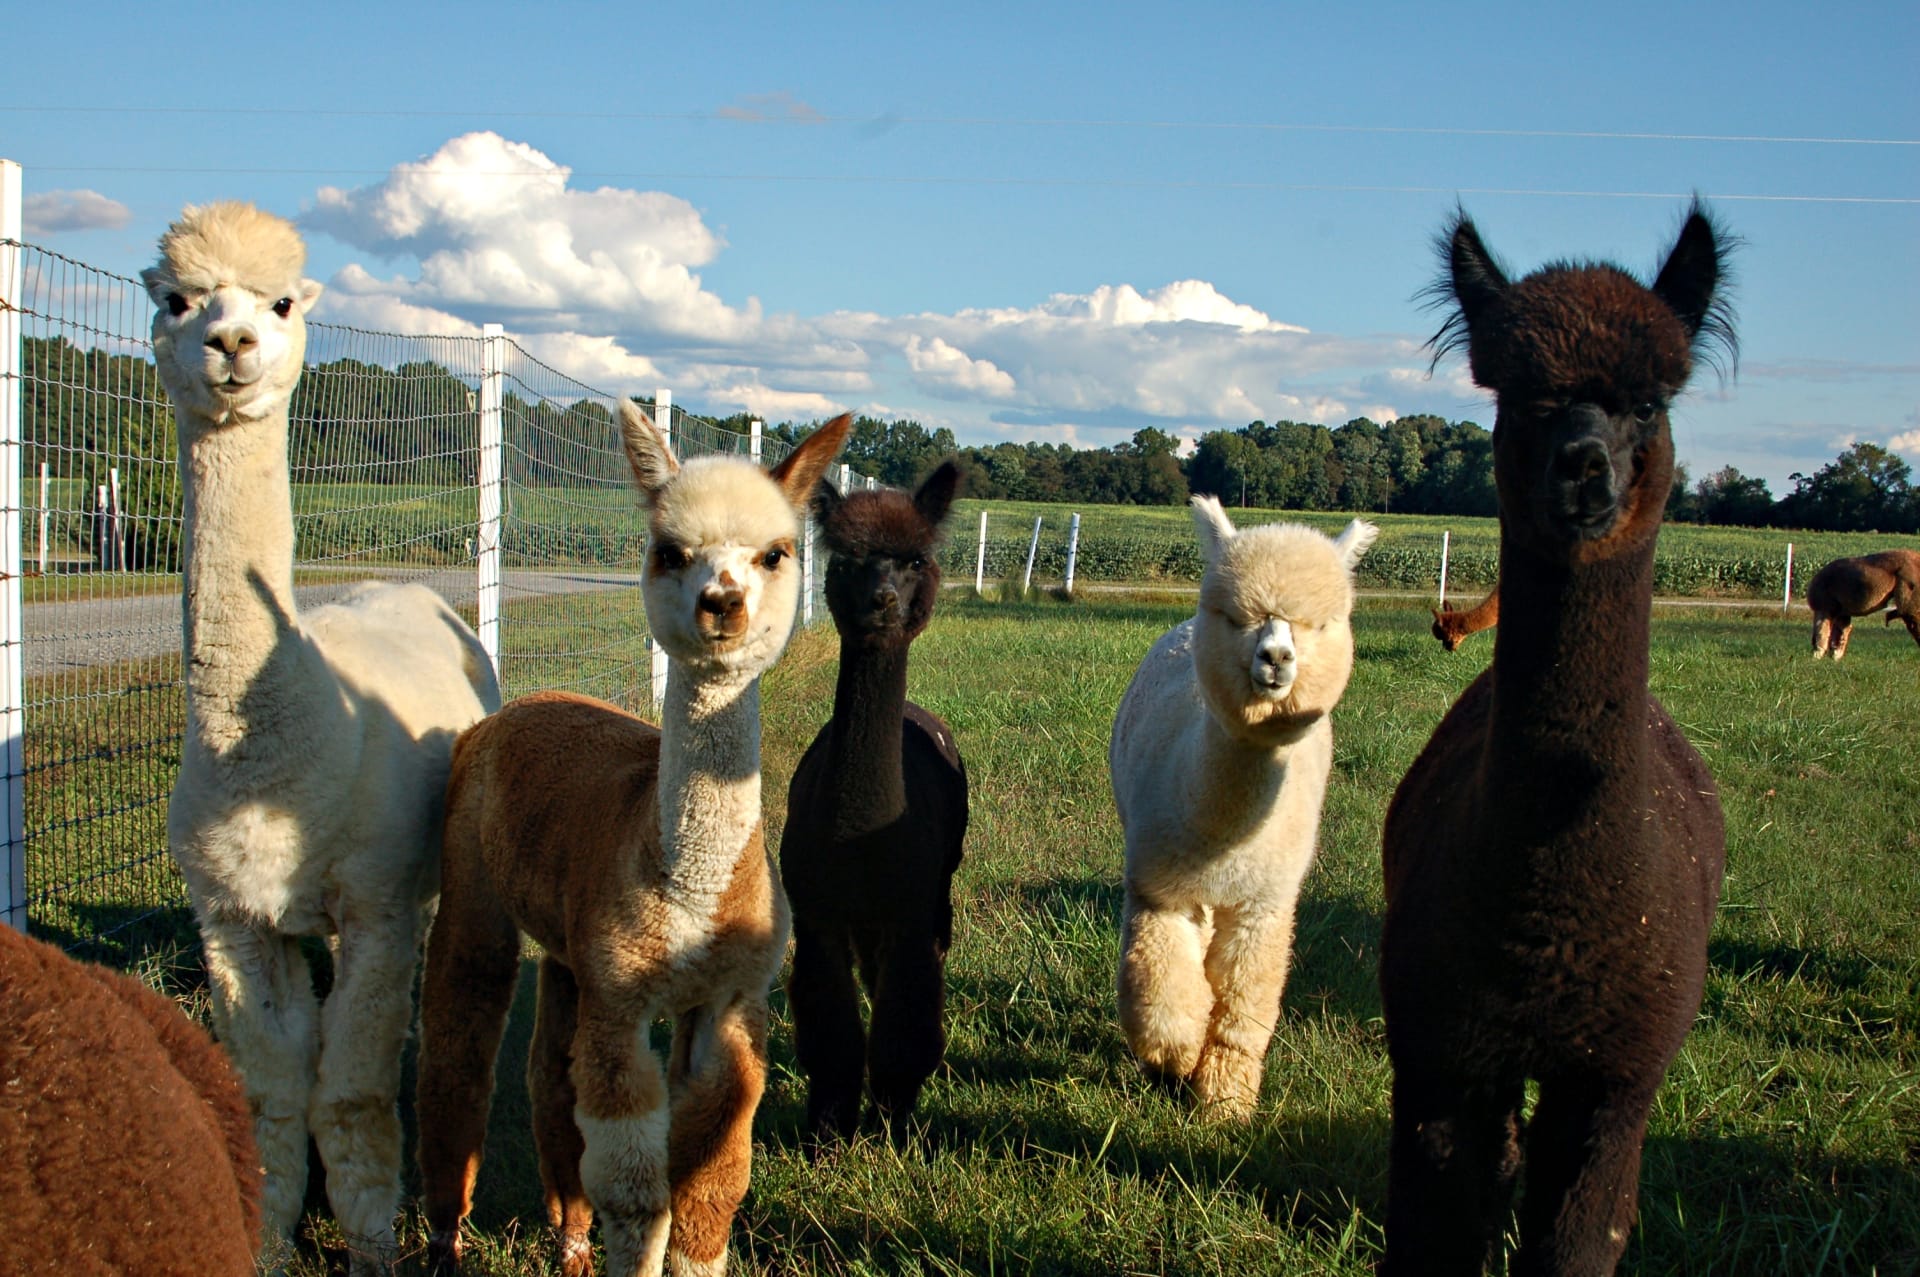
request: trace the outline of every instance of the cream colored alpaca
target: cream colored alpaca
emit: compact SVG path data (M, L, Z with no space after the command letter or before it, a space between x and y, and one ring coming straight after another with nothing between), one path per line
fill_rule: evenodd
M651 632L672 657L659 729L607 703L558 691L521 698L460 738L449 788L441 906L427 949L419 1088L420 1156L432 1262L456 1261L484 1141L495 1060L518 977L522 931L544 947L527 1077L548 1212L568 1277L589 1273L591 1218L599 1212L609 1275L724 1273L732 1217L749 1184L752 1120L764 1083L769 987L785 955L789 910L762 838L759 679L785 649L798 604L800 519L820 477L844 443L851 419L842 416L813 434L769 474L736 457L702 457L677 466L651 422L631 403L621 404L626 451L649 514L649 547L642 591ZM653 1021L675 1019L666 1075L646 1042Z
M1332 753L1330 714L1352 670L1352 568L1378 535L1375 526L1355 519L1336 540L1301 525L1275 524L1237 532L1213 497L1195 496L1192 505L1206 565L1197 615L1162 636L1146 656L1119 707L1109 752L1113 788L1126 841L1125 896L1119 987L1120 1016L1131 1049L1148 1069L1170 1080L1186 1080L1197 1100L1222 1116L1247 1117L1254 1107L1287 973L1298 889L1312 859Z
M305 248L291 224L242 203L188 209L160 240L161 261L142 276L159 309L151 326L156 363L175 404L185 519L184 632L188 714L181 765L168 812L169 841L199 918L219 1035L243 1078L267 1175L264 1206L269 1237L290 1235L303 1209L310 1130L326 1167L328 1198L352 1248L354 1272L375 1271L392 1258L402 1154L396 1095L425 909L435 896L444 786L455 735L499 704L494 671L473 633L439 597L422 586L372 585L303 617L295 608L287 404L303 367L305 320L321 286L302 277ZM323 1007L317 1007L299 936L327 936L334 946L334 985Z

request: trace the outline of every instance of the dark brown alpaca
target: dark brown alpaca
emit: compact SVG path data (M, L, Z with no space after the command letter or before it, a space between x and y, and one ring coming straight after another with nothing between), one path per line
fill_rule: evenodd
M1467 636L1497 626L1499 617L1499 591L1496 583L1494 590L1473 608L1463 611L1455 610L1449 604L1433 612L1432 633L1448 652L1455 651Z
M800 1065L809 1077L807 1124L814 1138L852 1135L859 1123L865 1078L877 1111L896 1140L903 1138L920 1090L944 1055L944 965L951 938L950 880L961 858L968 817L968 780L951 731L940 718L906 699L908 647L930 620L941 582L934 549L960 480L959 470L948 461L910 497L892 489L840 497L824 486L816 504L831 555L825 594L842 642L833 715L804 754L792 781L781 854L781 873L792 905L795 949L788 989ZM863 1033L854 974L856 963L872 1002L870 1030Z
M47 944L0 924L0 1222L0 1273L136 1273L146 1277L251 1276L260 1240L263 1178L246 1097L224 1052L170 1001L130 976L74 960Z
M1813 654L1816 659L1830 651L1836 662L1845 655L1853 618L1886 607L1886 624L1900 618L1916 642L1920 644L1920 552L1892 550L1832 561L1810 580L1807 597L1813 613Z
M1524 1156L1527 1177L1511 1274L1612 1273L1635 1220L1640 1154L1651 1102L1698 1009L1725 851L1715 784L1702 761L1647 689L1653 553L1674 464L1667 409L1703 349L1734 350L1723 284L1725 239L1696 205L1651 289L1613 266L1554 264L1511 284L1462 212L1443 242L1449 272L1437 288L1455 308L1435 339L1436 358L1465 346L1475 382L1496 394L1495 473L1501 514L1500 615L1492 664L1450 710L1394 794L1384 830L1386 909L1381 980L1395 1084L1384 1273L1480 1273L1498 1242ZM1524 1084L1539 1081L1538 1105L1523 1124Z

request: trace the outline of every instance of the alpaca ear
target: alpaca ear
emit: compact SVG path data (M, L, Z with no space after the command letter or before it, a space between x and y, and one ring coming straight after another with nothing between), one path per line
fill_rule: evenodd
M839 507L844 499L830 479L823 477L815 487L809 506L810 513L817 524L825 524Z
M620 404L621 428L626 455L636 484L645 502L651 505L660 493L673 479L679 470L666 441L648 415L633 400L623 399Z
M1462 209L1456 213L1446 247L1448 274L1452 294L1457 303L1464 323L1470 330L1509 287L1508 277L1482 240L1474 224Z
M156 306L166 306L166 294L173 290L172 277L159 266L150 266L140 270L140 278L149 296Z
M1717 366L1721 355L1730 363L1737 364L1737 345L1731 308L1727 298L1727 256L1738 240L1718 228L1707 209L1696 196L1675 243L1652 286L1652 291L1672 309L1685 327L1693 346L1709 363Z
M1208 495L1194 495L1191 499L1191 507L1204 561L1209 566L1218 561L1227 545L1237 533L1216 497Z
M805 513L816 487L845 444L851 428L851 414L843 414L814 431L783 460L770 471L770 476L784 491L789 502L797 512Z
M1362 557L1377 539L1380 529L1375 525L1360 519L1353 519L1333 542L1348 570L1352 571Z
M292 295L300 311L304 314L309 313L324 291L324 287L319 282L309 279L302 279Z
M954 461L948 460L941 465L921 483L912 498L915 508L928 523L937 527L945 521L962 483L963 477L961 470Z

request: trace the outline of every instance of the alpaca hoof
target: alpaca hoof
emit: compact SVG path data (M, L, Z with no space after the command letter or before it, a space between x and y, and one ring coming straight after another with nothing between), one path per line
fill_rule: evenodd
M1198 1105L1205 1116L1223 1120L1245 1121L1253 1115L1262 1079L1263 1060L1215 1043L1205 1049L1190 1079Z
M562 1234L559 1239L560 1265L562 1277L591 1277L593 1269L591 1241L587 1233Z
M436 1231L430 1234L427 1245L427 1264L429 1273L439 1277L456 1273L460 1265L463 1249L463 1241L458 1227L447 1231Z

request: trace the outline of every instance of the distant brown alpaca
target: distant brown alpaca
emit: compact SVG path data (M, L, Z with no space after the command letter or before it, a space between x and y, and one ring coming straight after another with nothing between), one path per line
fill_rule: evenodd
M1455 651L1466 636L1497 626L1499 615L1499 593L1497 583L1494 590L1473 608L1458 612L1449 604L1433 612L1432 633L1448 652Z
M251 1276L260 1239L262 1179L246 1097L224 1053L169 1000L127 975L73 960L55 948L0 924L0 1186L0 1273L139 1274L143 1277Z
M799 599L801 513L851 426L845 415L814 432L770 472L724 454L676 462L654 425L631 403L621 404L627 458L648 512L649 536L642 592L651 634L672 656L659 728L600 700L556 691L516 699L458 737L447 793L440 907L429 938L421 999L419 1151L431 1263L455 1263L482 1151L497 1053L515 990L523 932L543 948L527 1080L549 1221L558 1232L566 1277L591 1271L590 1224L600 1214L608 1277L718 1277L726 1271L731 1220L749 1185L752 1119L764 1086L769 987L786 953L789 911L762 834L760 680L786 647ZM665 1072L647 1040L653 1022L671 1017L674 1031Z
M1834 560L1818 572L1809 583L1807 597L1813 613L1812 647L1815 660L1831 651L1834 661L1843 658L1850 638L1852 618L1886 607L1886 624L1900 618L1916 642L1920 644L1920 551L1888 550L1863 556Z
M1724 826L1713 780L1704 763L1648 690L1654 547L1675 463L1667 407L1688 381L1701 348L1734 343L1722 285L1724 238L1696 205L1651 288L1614 266L1558 263L1511 283L1462 212L1443 241L1452 314L1435 339L1436 357L1464 345L1475 381L1497 397L1493 443L1501 525L1499 622L1492 665L1455 703L1395 792L1384 826L1385 911L1380 980L1394 1078L1384 1274L1479 1274L1498 1246L1525 1155L1514 1276L1612 1273L1633 1229L1643 1140L1654 1097L1695 1016L1703 993L1707 945L1724 863ZM1521 1121L1528 1079L1540 1086L1532 1117Z

